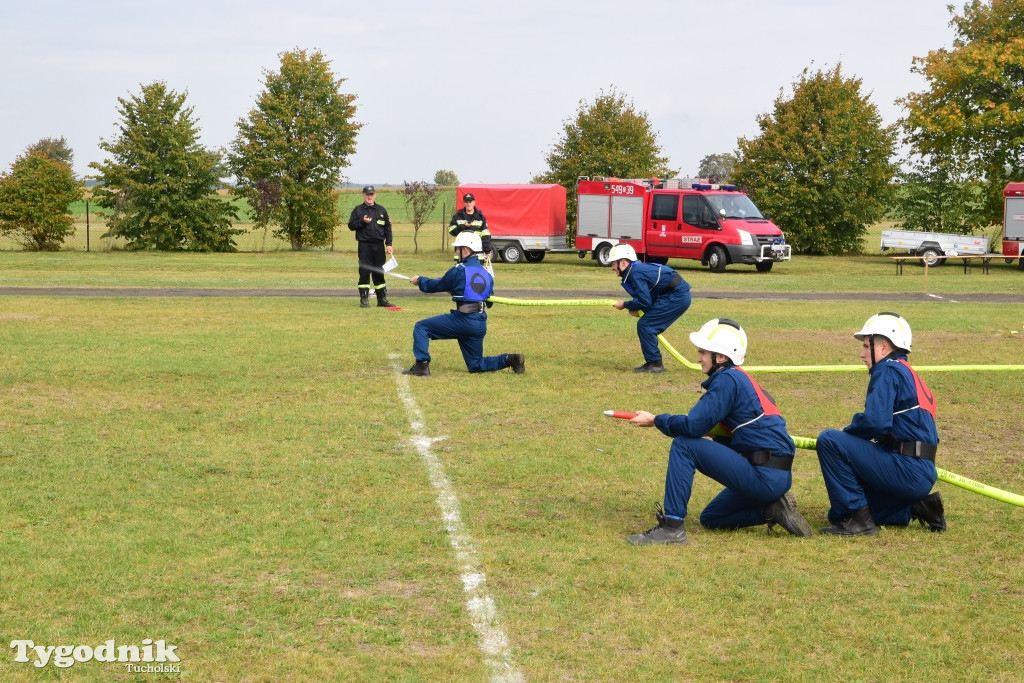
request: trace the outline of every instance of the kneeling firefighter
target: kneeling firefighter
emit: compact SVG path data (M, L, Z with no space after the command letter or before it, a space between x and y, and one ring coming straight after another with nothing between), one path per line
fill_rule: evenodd
M413 351L416 363L403 374L430 377L429 340L457 339L467 367L470 373L494 371L510 367L516 375L525 372L525 356L520 353L508 353L487 357L483 356L483 343L487 330L487 308L493 305L486 300L493 294L493 278L476 257L482 250L481 238L473 232L464 232L459 234L453 243L457 263L440 278L433 279L415 275L409 280L424 293L450 292L456 307L448 313L417 321L413 331Z
M811 527L796 508L796 502L790 492L795 445L786 428L786 423L771 396L751 377L741 369L747 348L747 336L739 324L727 318L712 319L689 337L697 348L701 369L708 377L701 385L706 391L686 415L652 414L641 410L630 422L642 427L654 426L672 439L664 495L664 509L656 512L658 526L627 538L633 544L687 543L685 521L695 470L726 486L702 511L699 522L709 529L730 529L776 523L795 536L812 536ZM710 433L722 433L713 440L703 437Z

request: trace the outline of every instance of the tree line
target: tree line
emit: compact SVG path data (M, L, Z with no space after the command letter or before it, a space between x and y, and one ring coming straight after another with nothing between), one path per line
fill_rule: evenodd
M891 215L905 228L969 233L1001 221L1003 185L1024 178L1024 27L1024 0L969 0L958 15L950 5L953 45L914 59L911 71L925 77L927 88L899 99L905 116L886 126L859 78L845 74L840 63L829 69L805 69L787 91L781 90L770 111L757 117L758 135L737 139L737 149L704 157L696 175L741 186L783 228L794 251L809 254L838 254L856 250L869 225ZM237 122L237 134L228 151L207 150L198 143L198 124L185 96L157 81L118 101L118 136L100 143L109 160L90 163L100 183L93 196L107 215L108 236L125 238L129 249L234 251L236 210L214 193L229 174L236 180L230 192L249 203L256 227L270 228L295 249L327 245L339 221L334 194L364 124L355 121L355 95L344 92L327 59L319 51L282 52L278 71L264 71L264 87L251 111ZM648 116L614 86L579 106L544 159L547 168L532 181L560 183L567 188L569 225L575 225L574 188L580 175L633 178L675 176ZM27 149L0 178L0 231L31 249L54 249L75 229L67 206L83 194L71 170L71 154L62 139L44 139ZM418 215L430 206L430 184L406 183L407 200ZM452 170L435 174L435 186L459 184Z

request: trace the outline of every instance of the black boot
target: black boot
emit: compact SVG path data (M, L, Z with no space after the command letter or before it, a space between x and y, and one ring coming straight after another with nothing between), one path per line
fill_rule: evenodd
M646 362L645 364L634 368L634 373L661 373L665 372L665 369L662 360Z
M359 287L360 307L362 308L366 308L370 307L369 302L369 291L367 288Z
M423 376L431 376L429 368L429 361L416 361L413 366L403 372L404 375Z
M912 504L911 509L911 520L917 520L923 525L927 525L932 532L943 532L946 528L946 521L944 515L944 507L942 498L940 493L936 491L930 494L923 499Z
M804 517L798 512L795 498L790 491L788 492L764 509L765 521L770 529L775 523L781 526L792 535L800 537L809 537L813 535L813 531Z
M868 506L864 506L843 518L837 523L832 526L821 529L821 533L843 536L858 536L863 535L870 536L874 536L878 533L876 525L874 523Z
M627 540L633 545L656 544L687 544L688 540L683 520L666 517L660 505L656 508L656 517L658 525L640 534L630 535Z
M521 374L525 372L525 358L523 354L513 353L511 354L507 354L507 367L511 368L515 374Z
M388 307L392 305L386 297L386 287L382 287L375 290L377 299L377 307Z

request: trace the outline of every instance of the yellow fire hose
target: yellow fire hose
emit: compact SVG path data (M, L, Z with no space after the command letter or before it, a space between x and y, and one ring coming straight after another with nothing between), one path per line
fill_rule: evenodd
M937 467L938 479L981 495L1024 508L1024 496L989 486ZM488 300L495 303L524 306L610 306L616 303L616 299L515 299L492 296ZM747 372L844 372L864 369L864 365L825 365L821 366L743 366ZM917 371L1009 371L1024 370L1024 365L947 365L943 366L914 366ZM700 365L689 361L678 352L662 335L658 335L658 339L668 353L690 370L700 370ZM792 436L793 440L797 448L813 450L816 448L816 439L806 437Z

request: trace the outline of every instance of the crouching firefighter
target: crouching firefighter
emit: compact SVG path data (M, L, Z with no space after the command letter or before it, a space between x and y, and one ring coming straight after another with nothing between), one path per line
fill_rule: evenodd
M828 518L832 526L822 529L823 533L842 536L877 535L877 525L905 526L915 519L933 531L945 531L944 503L939 492L929 493L937 480L935 458L939 439L935 420L936 402L933 393L907 362L912 342L912 332L908 322L896 313L883 312L870 317L854 336L862 345L860 356L870 372L864 411L854 415L850 424L842 430L826 430L818 436L816 448L830 503Z
M709 321L689 337L698 350L699 365L708 378L701 384L706 391L686 415L652 414L641 410L630 422L642 427L654 426L672 438L664 494L664 507L656 512L658 526L627 538L633 544L687 543L685 525L695 470L726 486L702 511L699 522L708 529L733 529L767 524L770 528L777 523L792 535L804 537L813 535L810 526L799 512L791 492L794 443L787 431L785 421L771 396L751 377L741 369L747 348L747 337L742 327L733 320L721 318ZM716 433L713 441L703 436Z
M628 310L630 314L638 318L637 333L645 363L633 369L639 373L661 373L665 371L657 338L685 313L691 302L690 286L677 272L665 265L640 262L633 247L627 244L617 244L610 249L609 258L611 268L621 279L621 285L633 298L627 301L617 300L612 306L619 310Z
M511 353L483 357L483 343L487 330L487 308L493 305L486 300L493 294L493 278L476 257L482 250L481 238L473 232L462 232L453 243L457 263L440 278L434 279L417 276L410 278L410 282L425 293L450 292L456 308L448 313L417 321L413 331L413 351L416 363L402 374L422 376L430 376L429 340L457 339L467 367L470 373L488 372L509 368L519 375L525 371L524 354Z

